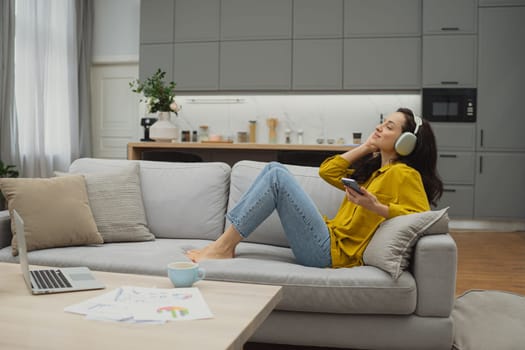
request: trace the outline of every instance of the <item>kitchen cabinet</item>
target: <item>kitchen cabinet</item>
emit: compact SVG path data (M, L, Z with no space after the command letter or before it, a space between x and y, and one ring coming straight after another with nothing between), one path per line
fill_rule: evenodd
M440 122L431 124L436 140L438 151L437 168L443 182L444 188L443 196L439 201L437 208L449 207L449 215L454 218L472 218L474 214L474 188L476 164L475 145L475 140L476 132L474 123L450 123Z
M477 0L423 0L423 34L472 34L477 32Z
M173 80L173 44L141 44L139 50L140 68L139 77L142 81L152 76L159 68L166 72L166 80L170 81Z
M344 7L344 33L346 37L409 36L417 36L421 34L421 0L398 0L394 1L388 0L345 0Z
M300 90L337 90L342 88L342 49L343 43L342 39L318 39L316 40L295 40L293 47L293 75L292 79L293 85L293 89Z
M176 43L174 46L173 79L177 84L176 88L179 90L219 90L219 42L195 42L193 43Z
M483 218L525 219L525 210L522 202L525 197L525 140L523 136L525 121L523 117L523 81L525 81L525 48L522 41L525 36L525 7L481 7L479 11L479 46L477 148L477 168L475 180L475 217Z
M343 19L342 15L343 7L343 0L294 0L293 5L293 37L301 39L310 38L341 38L343 35Z
M475 123L458 123L436 122L432 122L431 125L436 138L436 143L439 151L474 151L476 143L476 132Z
M420 73L420 55L421 43L420 38L353 38L344 40L344 60L343 67L344 75L343 88L348 89L419 89L421 80Z
M174 36L175 42L210 41L219 41L219 35L220 0L175 0Z
M498 8L479 8L479 71L478 94L478 149L482 151L525 151L525 139L524 135L525 125L524 110L523 106L524 102L525 60L525 7L502 7Z
M291 87L291 61L292 47L291 40L261 40L259 41L243 41L221 42L220 57L220 90L289 90Z
M438 154L438 171L444 183L448 184L456 185L460 184L469 185L474 185L475 165L475 156L474 152L444 151L440 151Z
M475 193L475 216L478 218L502 218L525 219L525 208L522 201L525 197L525 187L524 183L525 175L525 153L497 152L482 152L478 154Z
M291 39L292 25L292 0L222 0L221 6L221 40L273 39Z
M174 0L149 0L147 1L141 1L140 14L140 23L141 27L140 34L140 41L142 44L151 43L169 43L173 42L174 6Z
M477 35L463 35L449 36L438 35L434 36L423 36L423 87L476 87L477 65Z
M441 209L449 207L448 214L453 219L459 218L462 219L472 219L474 212L474 190L473 186L456 185L444 184L444 188L442 196L439 201L437 206L433 209Z

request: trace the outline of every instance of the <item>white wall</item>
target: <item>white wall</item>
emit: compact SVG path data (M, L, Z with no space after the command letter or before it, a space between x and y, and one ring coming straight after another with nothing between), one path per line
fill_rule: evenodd
M268 143L267 117L275 117L279 119L278 132L278 142L284 142L284 129L289 128L295 131L304 129L304 143L314 144L318 138L337 140L342 137L346 143L351 143L353 132L363 132L363 138L367 137L379 121L380 114L388 115L400 106L413 108L417 114L421 111L420 94L363 94L353 93L332 95L269 94L257 95L194 96L178 95L177 102L183 106L178 118L175 118L181 129L198 130L199 125L208 125L211 133L234 138L238 131L248 131L248 120L257 120L257 142ZM142 130L138 121L145 115L144 108L138 104L138 97L130 92L126 82L136 77L130 76L130 72L138 72L140 5L140 0L95 0L95 22L92 85L99 90L94 92L94 122L94 156L122 158L126 157L125 143L139 140ZM238 99L240 103L223 103L232 99ZM296 133L292 133L292 141L296 140Z

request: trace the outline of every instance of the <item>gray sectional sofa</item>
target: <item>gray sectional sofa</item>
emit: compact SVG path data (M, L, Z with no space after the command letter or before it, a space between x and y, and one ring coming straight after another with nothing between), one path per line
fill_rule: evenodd
M454 299L456 271L456 245L449 235L446 215L440 217L439 224L435 221L417 228L417 241L410 241L407 251L401 252L409 256L408 267L396 275L375 261L383 259L380 242L374 244L376 257L364 257L372 264L353 268L331 269L310 268L296 264L277 217L274 213L245 241L238 246L235 259L205 261L200 264L206 269L206 279L279 285L283 287L283 299L251 339L257 342L363 349L451 349L454 325L451 316ZM112 173L136 163L148 229L156 236L154 240L106 243L102 244L41 249L29 252L30 264L57 266L85 265L94 270L157 275L166 275L166 266L169 262L186 259L184 252L189 249L203 247L219 235L227 224L224 214L239 198L262 168L264 163L242 160L231 168L223 163L172 163L144 161L110 160L84 158L75 161L70 167L71 173ZM317 204L321 212L330 217L336 212L344 194L319 178L317 168L289 166L291 171ZM18 259L12 255L9 216L6 210L0 213L0 261L17 263ZM388 226L391 220L387 220L381 228L384 239L399 225ZM398 263L396 257L386 265Z

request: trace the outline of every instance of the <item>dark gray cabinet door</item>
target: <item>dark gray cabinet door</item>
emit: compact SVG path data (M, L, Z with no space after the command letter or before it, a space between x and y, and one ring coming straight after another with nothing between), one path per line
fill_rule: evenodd
M423 87L476 87L477 65L477 37L474 35L457 35L453 36L437 35L435 36L423 36Z
M345 37L358 37L365 36L369 37L378 36L416 36L421 34L421 0L398 0L394 1L390 0L345 0L344 7L344 29Z
M476 132L475 123L456 123L432 122L431 126L435 135L437 146L439 151L474 151L476 144Z
M467 33L476 33L477 27L477 0L423 0L423 30L424 34Z
M139 76L142 81L150 77L159 69L160 69L166 72L166 80L170 81L173 80L173 44L142 44L140 47L140 65Z
M455 185L451 185L445 184L443 194L438 203L436 209L442 209L449 206L448 215L452 218L472 219L474 212L474 208L473 204L474 200L474 190L473 186Z
M174 36L176 42L201 41L219 41L219 35L220 0L176 0L175 5L175 31Z
M419 89L421 80L420 73L420 38L356 38L354 39L344 39L344 88L349 89Z
M293 38L339 38L343 36L343 0L294 0L293 6Z
M223 90L243 90L247 89L256 90L289 90L291 87L291 52L292 54L291 40L262 40L258 41L243 41L221 42L220 55L220 88Z
M525 153L495 153L479 153L478 159L475 189L475 216L479 218L504 218L525 219L525 208L522 201L525 197L525 187L524 183L525 175Z
M475 152L442 151L438 152L438 161L437 168L442 180L446 184L459 184L470 185L474 184L475 166Z
M342 88L342 53L343 39L320 39L318 40L295 40L293 51L293 89L318 90L336 90Z
M205 42L203 43L176 43L174 46L174 80L177 84L177 90L218 90L219 86L219 42Z
M292 28L292 0L222 0L221 17L221 40L268 39L290 39Z
M174 6L174 0L145 0L141 2L140 24L141 28L140 33L140 40L141 44L148 43L169 43L173 42Z
M514 150L525 151L525 143L524 132L525 128L524 105L525 59L525 7L507 7L503 8L479 8L479 71L478 94L478 147L482 150Z

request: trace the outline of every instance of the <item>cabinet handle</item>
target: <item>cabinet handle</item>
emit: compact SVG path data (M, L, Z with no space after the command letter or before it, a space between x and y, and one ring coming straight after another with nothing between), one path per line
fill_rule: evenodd
M442 27L441 30L444 31L459 31L460 28L458 27Z
M479 161L479 173L482 174L483 168L483 156L480 156Z
M457 158L457 155L455 154L440 154L439 157L442 158Z
M457 85L460 83L457 81L441 81L441 84L444 85Z
M444 187L443 192L451 193L455 193L456 191L456 189L449 189L445 188Z
M480 131L480 146L483 147L484 143L484 131L482 128Z

